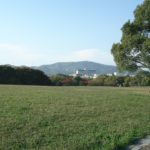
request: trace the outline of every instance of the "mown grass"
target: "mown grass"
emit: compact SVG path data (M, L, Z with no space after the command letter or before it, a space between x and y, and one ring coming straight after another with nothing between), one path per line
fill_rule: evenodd
M108 150L119 149L123 146L134 140L144 136L150 133L150 88L120 88L98 87L63 87L17 86L1 85L0 88L0 147L1 150L76 150Z

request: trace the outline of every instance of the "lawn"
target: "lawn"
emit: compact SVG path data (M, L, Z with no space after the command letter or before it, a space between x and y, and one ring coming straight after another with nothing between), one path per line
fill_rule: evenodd
M143 136L150 134L150 88L121 88L99 87L62 87L30 86L22 86L0 85L0 150L74 150L108 150L121 149L121 147Z

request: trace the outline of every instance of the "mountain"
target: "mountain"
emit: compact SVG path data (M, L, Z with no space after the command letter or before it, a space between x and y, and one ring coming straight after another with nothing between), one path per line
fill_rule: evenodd
M96 70L97 75L98 74L102 74L113 73L117 71L116 67L111 65L106 65L102 64L89 61L81 61L77 62L60 62L48 65L44 65L35 67L31 67L37 69L38 69L44 72L45 74L50 75L61 74L65 74L67 75L75 73L76 70L79 69L84 69L84 68L88 69L92 69Z

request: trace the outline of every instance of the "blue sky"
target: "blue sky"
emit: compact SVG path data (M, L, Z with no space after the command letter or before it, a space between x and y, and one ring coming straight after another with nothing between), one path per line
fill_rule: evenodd
M24 65L28 65L30 66L34 65L50 64L56 62L77 61L81 61L86 60L99 62L100 63L114 65L113 57L110 53L111 47L114 42L119 42L121 37L121 28L124 23L128 20L133 18L133 12L138 4L142 4L143 0L0 0L0 60L0 64Z

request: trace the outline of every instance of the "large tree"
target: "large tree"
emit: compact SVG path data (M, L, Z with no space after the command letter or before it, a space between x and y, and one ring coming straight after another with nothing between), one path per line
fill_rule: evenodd
M116 61L117 66L120 71L128 70L131 71L135 71L139 69L149 69L150 71L150 0L145 0L141 5L137 6L137 7L134 12L134 19L131 23L131 21L126 22L123 26L122 29L122 37L120 43L117 43L113 44L111 51L114 57L115 63Z

